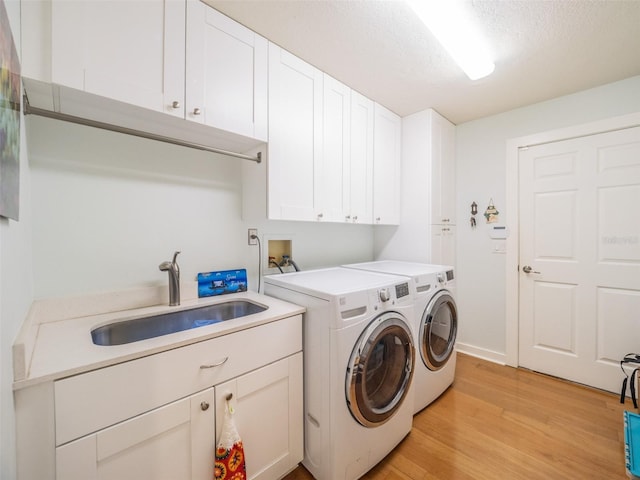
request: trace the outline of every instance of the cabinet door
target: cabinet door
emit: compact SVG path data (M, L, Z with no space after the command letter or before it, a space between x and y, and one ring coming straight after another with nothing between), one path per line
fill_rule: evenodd
M439 224L456 224L455 213L456 206L455 193L455 126L432 110L432 129L431 133L432 143L432 223Z
M455 266L456 258L456 250L455 241L456 243L455 231L456 227L453 225L432 225L431 258L430 263Z
M350 159L349 186L350 195L349 212L350 220L355 223L371 224L373 220L372 215L373 162L374 110L374 102L353 90L351 96L351 118L350 141L351 148Z
M117 2L66 0L52 0L52 82L142 107L182 117L184 100L185 26L185 0L133 0Z
M373 215L375 224L400 224L400 191L401 139L401 118L380 105L375 104L374 131L374 162Z
M322 159L322 73L317 69L277 46L269 43L269 116L268 173L268 215L269 219L304 220L309 221L316 220L321 211L319 206L320 196L314 185L314 179L319 178Z
M267 137L267 68L268 44L267 40L198 0L187 0L186 75L186 107L185 118L217 128L266 141Z
M341 222L350 221L348 217L349 204L350 124L351 98L351 89L345 85L325 74L323 88L323 159L321 163L321 175L315 182L320 194L321 221Z
M215 429L214 388L170 404L62 446L56 448L56 480L171 480L180 479L207 480L213 478L213 468L215 447L214 438Z
M227 396L231 394L230 404L234 410L233 419L243 443L248 479L255 480L274 480L282 477L303 459L303 450L302 353L298 353L221 385L216 386L216 438L220 436L227 406Z

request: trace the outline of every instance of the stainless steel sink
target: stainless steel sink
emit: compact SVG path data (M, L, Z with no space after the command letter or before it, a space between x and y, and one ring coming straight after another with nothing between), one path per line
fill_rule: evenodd
M238 300L157 315L112 323L95 329L91 332L93 343L97 345L106 346L120 345L191 329L213 324L265 311L268 307L248 301Z

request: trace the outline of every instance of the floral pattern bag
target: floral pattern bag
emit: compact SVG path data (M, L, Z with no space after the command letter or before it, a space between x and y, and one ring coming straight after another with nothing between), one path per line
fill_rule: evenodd
M219 441L215 451L214 480L247 480L243 444L238 432L233 418L234 410L228 398L226 402L226 407L225 416Z

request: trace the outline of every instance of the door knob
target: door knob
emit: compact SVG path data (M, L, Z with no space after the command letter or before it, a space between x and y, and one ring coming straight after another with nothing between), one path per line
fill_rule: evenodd
M531 274L531 273L536 274L540 274L540 272L538 271L534 271L531 266L525 265L522 269L524 273Z

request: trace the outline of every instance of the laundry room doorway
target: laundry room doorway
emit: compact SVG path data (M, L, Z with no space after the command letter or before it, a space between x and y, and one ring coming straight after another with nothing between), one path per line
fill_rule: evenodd
M516 332L517 365L613 392L619 391L621 383L619 361L627 352L640 352L640 200L640 126L631 127L552 140L518 148L517 169L518 232L515 257L517 276L517 306L517 325L507 326Z

